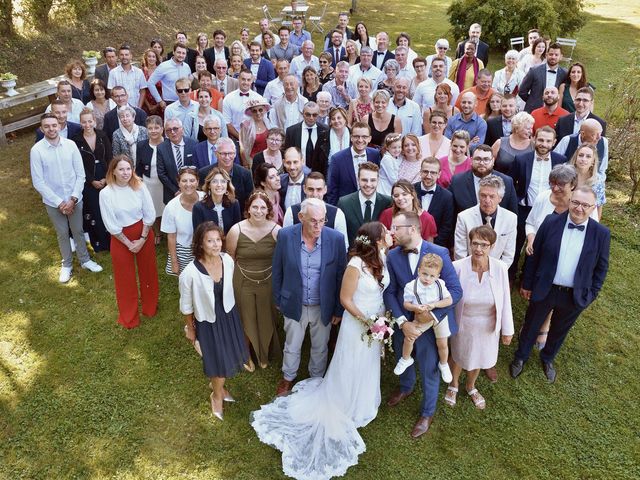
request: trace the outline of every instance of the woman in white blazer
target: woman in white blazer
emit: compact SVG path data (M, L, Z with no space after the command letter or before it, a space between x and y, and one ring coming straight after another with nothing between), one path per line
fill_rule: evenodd
M230 256L222 251L223 240L224 236L222 231L213 221L207 221L197 227L193 237L193 246L194 260L188 264L180 275L179 283L180 295L180 310L184 316L186 337L193 343L198 341L202 355L204 373L210 378L210 387L213 391L210 396L212 412L218 419L223 420L223 401L231 402L235 401L224 385L225 380L241 370L248 357L242 328L235 304L232 281L234 268L234 263Z
M466 390L477 409L484 409L487 403L475 386L475 382L481 369L489 369L497 363L499 341L501 337L504 345L510 344L514 331L508 272L507 266L501 261L488 255L496 240L497 234L488 224L471 229L469 235L471 246L471 255L453 263L464 293L454 309L459 328L458 333L451 338L451 366L453 379L445 394L445 403L455 406L461 371L466 370Z

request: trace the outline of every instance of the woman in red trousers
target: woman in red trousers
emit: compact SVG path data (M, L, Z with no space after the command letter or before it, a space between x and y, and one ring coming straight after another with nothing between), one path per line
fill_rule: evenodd
M107 170L106 179L107 186L101 191L99 200L104 223L111 236L111 252L116 296L119 312L118 322L126 328L136 328L140 323L138 304L138 287L136 279L136 264L139 278L142 314L146 316L154 316L157 310L159 291L153 231L152 227L155 220L155 211L150 194L140 178L135 174L132 160L124 155L114 157Z

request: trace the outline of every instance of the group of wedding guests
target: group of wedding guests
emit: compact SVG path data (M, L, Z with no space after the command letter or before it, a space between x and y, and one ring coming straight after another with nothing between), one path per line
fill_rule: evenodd
M261 22L260 40L250 42L246 28L229 50L223 30L214 31L214 45L199 34L197 49L187 47L185 33L179 32L169 58L163 61L163 44L155 39L145 53L142 71L131 65L131 48L105 49L105 60L89 83L83 65L72 61L48 112L43 115L31 156L32 180L55 227L63 260L59 282L68 283L72 274L71 234L82 267L98 273L102 268L88 256L84 234L95 252L110 251L120 324L129 329L140 325L140 315L155 316L160 295L155 249L167 238L166 274L179 276L180 310L185 320L185 334L202 357L204 372L210 380L212 413L222 421L224 402L235 402L224 381L242 370L252 372L282 358L282 377L276 388L278 399L253 414L252 423L261 440L282 450L285 473L302 478L314 471L336 476L355 463L365 446L356 430L375 418L380 402L380 344L363 341L363 319L389 311L396 320L393 342L400 384L386 403L393 408L411 394L419 374L423 393L420 416L410 434L416 439L428 431L436 408L440 377L448 384L443 402L456 406L463 371L466 392L478 410L488 404L476 385L481 370L495 383L499 344L509 345L515 332L510 291L520 271L521 295L530 301L510 373L518 377L535 344L548 381L556 381L553 361L577 316L597 297L608 268L609 231L600 224L608 149L600 118L592 118L593 95L572 72L561 97L576 101L571 124L536 125L537 116L518 109L517 91L529 77L518 73L514 55L508 51L506 71L495 75L501 95L491 93L478 113L487 71L478 29L472 26L469 41L460 44L456 61L447 58L448 42L438 39L435 56L420 57L410 47L410 36L399 34L395 54L389 51L386 31L370 38L363 22L352 33L343 13L318 59L309 36L300 41L299 23L279 30L279 44L269 45L269 24ZM297 383L306 329L311 336L310 379ZM533 73L544 53L532 37L531 51L521 58ZM326 435L347 448L338 455L321 445ZM549 86L534 94L558 102ZM468 90L457 86L473 76ZM238 55L242 66L231 66Z

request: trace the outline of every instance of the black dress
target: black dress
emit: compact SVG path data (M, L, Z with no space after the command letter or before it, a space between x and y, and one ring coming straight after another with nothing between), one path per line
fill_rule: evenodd
M395 119L395 115L391 114L391 118L389 123L385 129L381 131L377 130L374 124L372 115L370 114L368 117L368 124L370 128L371 132L371 140L369 144L370 147L380 148L384 145L385 137L390 133L395 133L394 123Z
M212 294L214 296L216 321L212 323L195 321L196 331L196 337L201 347L204 373L208 377L217 377L230 378L243 368L243 364L247 362L249 358L244 339L244 334L236 305L228 313L224 311L223 302L223 288L225 280L223 276L219 282L215 282ZM206 268L195 258L194 264L200 273L208 275Z
M82 131L73 138L81 154L86 178L83 193L83 229L89 236L94 252L109 251L111 236L104 225L101 215L99 201L100 190L95 188L91 182L104 179L110 162L112 158L112 146L106 134L100 130L95 130L96 136L95 150L92 150L84 138Z

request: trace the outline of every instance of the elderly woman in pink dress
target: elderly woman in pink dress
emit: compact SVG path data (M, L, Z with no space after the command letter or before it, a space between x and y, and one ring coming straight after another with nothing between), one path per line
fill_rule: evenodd
M453 263L464 293L462 298L455 307L455 313L459 329L457 334L451 338L451 358L450 362L453 378L445 394L444 402L453 407L456 403L461 371L467 371L465 389L476 408L481 410L486 407L486 401L476 388L475 383L481 369L488 369L495 366L498 356L499 340L505 345L510 345L514 330L509 282L507 266L501 261L490 257L489 253L497 238L495 231L488 224L471 229L469 234L471 245L471 255Z

